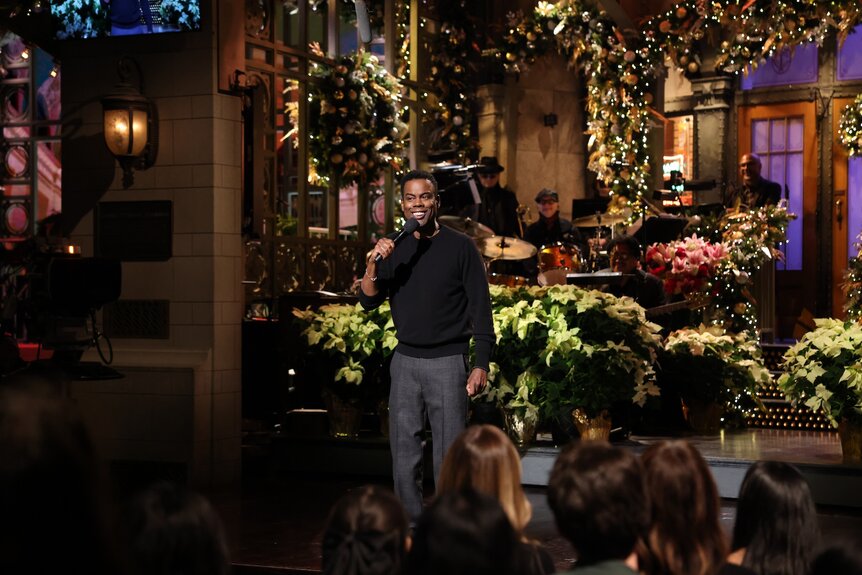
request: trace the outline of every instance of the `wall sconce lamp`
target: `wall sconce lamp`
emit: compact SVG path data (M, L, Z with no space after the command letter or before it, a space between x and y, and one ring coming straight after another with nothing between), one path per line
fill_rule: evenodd
M558 122L558 116L554 113L544 115L543 120L544 126L549 127L554 127Z
M134 170L148 169L155 163L158 147L158 117L156 105L142 94L143 82L140 66L131 58L124 56L117 61L117 68L120 82L114 87L113 91L102 98L104 136L107 147L116 158L123 170L123 187L128 188L133 184ZM136 71L141 89L136 88L130 83L133 67Z

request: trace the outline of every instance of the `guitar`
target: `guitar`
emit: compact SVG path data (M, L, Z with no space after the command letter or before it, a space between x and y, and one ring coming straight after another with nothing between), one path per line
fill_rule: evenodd
M693 310L705 307L712 301L711 296L697 296L677 302L674 302L646 309L645 314L647 318L650 318L674 312L683 309Z

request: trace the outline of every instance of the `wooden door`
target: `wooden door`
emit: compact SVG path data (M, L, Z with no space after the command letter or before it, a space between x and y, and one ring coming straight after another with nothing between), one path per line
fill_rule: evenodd
M862 172L862 157L849 157L845 148L838 142L837 133L840 116L845 107L853 102L853 98L836 98L833 104L832 117L833 197L830 209L832 217L832 266L831 270L832 302L832 316L838 318L845 318L843 307L845 300L841 287L849 258L854 257L857 252L853 245L862 228Z
M798 219L791 223L785 248L786 261L776 266L775 285L775 306L777 338L793 337L794 325L804 309L815 311L817 259L816 215L818 170L817 165L817 135L815 117L815 105L812 101L758 106L744 106L739 108L738 148L740 157L746 153L756 153L762 157L764 177L782 184L789 194L790 210L798 215Z

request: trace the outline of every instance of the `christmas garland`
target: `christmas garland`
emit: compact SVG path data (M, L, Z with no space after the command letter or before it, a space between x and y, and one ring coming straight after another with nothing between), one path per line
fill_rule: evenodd
M432 129L429 155L453 153L460 163L466 164L479 148L478 141L472 131L473 120L475 115L475 87L470 83L471 71L468 62L468 52L473 34L470 18L464 18L460 23L444 21L429 50L431 63L429 82L432 91L424 98L430 108L434 125Z
M614 193L630 198L647 191L649 184L649 159L646 145L651 98L649 83L663 67L666 59L690 77L699 75L703 64L702 45L708 41L720 45L715 69L726 74L743 72L779 51L807 42L822 43L828 33L833 30L843 39L862 19L862 5L856 0L833 0L826 2L811 2L807 0L749 0L745 3L693 0L679 3L663 14L647 20L637 35L624 36L612 20L583 0L562 0L558 4L540 1L529 18L510 14L508 30L504 37L505 63L509 72L521 72L552 47L585 73L588 88L587 123L590 136L588 168L609 184Z
M403 164L403 139L408 129L400 117L401 86L398 80L385 70L374 55L361 50L341 57L334 65L313 64L309 75L318 81L310 83L309 146L311 166L309 182L326 186L331 180L340 186L352 183L363 185L378 180L387 165L399 172ZM297 126L296 106L289 110L292 123ZM323 58L319 46L313 45L312 52Z
M841 143L848 151L849 155L853 156L858 154L862 154L862 94L858 94L853 103L845 107L840 116L838 131L838 138Z
M614 22L603 12L580 0L557 3L539 2L531 19L517 24L510 16L510 27L504 39L506 50L505 60L508 70L515 72L525 70L530 62L553 46L568 59L571 65L582 70L586 78L588 95L587 100L588 168L597 174L615 194L629 198L648 192L650 184L650 172L647 137L648 129L648 106L651 102L650 84L653 74L648 50L630 46Z
M857 251L857 255L848 262L848 268L845 273L845 280L842 286L846 300L844 306L848 319L862 321L862 234L861 232L855 244Z

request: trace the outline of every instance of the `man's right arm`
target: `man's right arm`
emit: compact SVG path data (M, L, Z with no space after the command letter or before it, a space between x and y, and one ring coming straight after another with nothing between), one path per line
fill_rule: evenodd
M368 256L366 263L366 269L360 283L359 300L364 309L371 309L375 308L381 304L385 298L385 291L380 288L379 281L379 264L391 254L395 246L394 242L388 238L381 238ZM375 258L380 257L380 262Z

